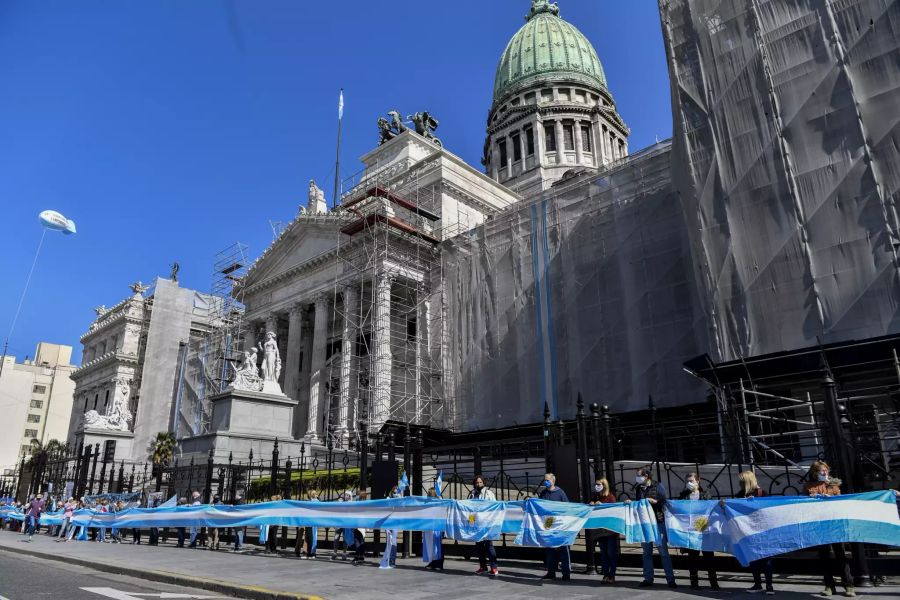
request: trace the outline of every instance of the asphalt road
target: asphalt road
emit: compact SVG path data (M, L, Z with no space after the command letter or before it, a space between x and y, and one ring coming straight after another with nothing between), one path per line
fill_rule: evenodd
M82 567L24 556L15 555L0 552L0 600L40 600L44 599L101 600L112 598L120 600L151 600L156 598L183 599L204 599L227 598L209 591L181 587L95 571Z

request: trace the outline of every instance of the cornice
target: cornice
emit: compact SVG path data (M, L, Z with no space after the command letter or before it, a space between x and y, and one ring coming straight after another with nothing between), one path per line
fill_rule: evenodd
M589 106L580 103L566 102L551 104L547 103L536 105L518 106L507 112L507 116L496 124L488 127L487 132L489 137L535 114L542 116L546 114L563 113L580 113L588 116L601 115L607 118L619 131L625 137L630 136L630 130L613 107Z
M70 374L70 378L77 382L80 378L81 379L105 366L108 366L116 362L137 367L139 363L137 355L115 352L107 352L107 353L84 364L78 369Z

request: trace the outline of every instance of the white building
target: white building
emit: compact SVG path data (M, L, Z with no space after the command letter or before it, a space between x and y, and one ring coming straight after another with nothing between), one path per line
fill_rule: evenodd
M0 469L4 475L15 468L23 455L30 455L33 439L45 445L52 440L65 442L73 401L74 383L69 377L76 367L70 363L72 350L71 346L40 342L37 346L34 359L17 363L14 356L6 356L0 378L0 412L4 420L3 434L0 438Z

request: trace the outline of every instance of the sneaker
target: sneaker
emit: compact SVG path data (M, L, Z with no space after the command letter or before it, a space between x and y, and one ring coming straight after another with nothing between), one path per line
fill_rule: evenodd
M492 577L496 577L499 573L499 571L497 567L493 567L490 571L490 576Z
M775 594L774 588L771 586L767 586L765 593L765 594L770 596L774 596Z
M761 584L754 584L752 587L745 591L752 594L764 592Z
M480 567L476 570L475 574L478 575L485 574L483 573L487 572L487 569L482 567Z
M831 596L834 594L834 590L829 587L825 587L821 593L821 595L826 596Z
M675 581L671 581L667 583L668 587L672 589L677 589L677 584Z
M641 588L648 588L653 586L653 581L644 580L639 583L638 587Z
M557 579L557 577L555 573L549 573L549 572L540 578L543 580L553 580Z
M847 587L845 591L845 596L848 597L856 597L857 595L854 587Z
M698 584L693 583L690 585L690 589L695 591L700 590L702 589L700 585Z

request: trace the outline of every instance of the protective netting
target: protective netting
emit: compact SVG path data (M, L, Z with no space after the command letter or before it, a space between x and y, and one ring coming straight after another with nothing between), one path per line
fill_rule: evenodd
M554 418L572 418L579 391L587 402L607 403L615 412L647 408L649 395L660 406L702 401L704 397L699 385L682 371L683 362L703 352L697 341L703 335L697 315L686 226L679 200L670 183L670 142L663 142L596 173L558 184L538 198L507 210L483 225L444 243L445 327L446 394L457 399L453 425L462 431L542 421L545 401Z
M900 1L884 0L661 0L660 8L669 59L675 118L674 180L685 208L705 313L709 314L708 342L715 360L724 361L824 343L898 332L897 207L900 182Z

